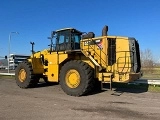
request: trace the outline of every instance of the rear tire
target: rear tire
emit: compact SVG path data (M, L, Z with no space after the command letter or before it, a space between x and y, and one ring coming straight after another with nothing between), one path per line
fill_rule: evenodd
M86 63L82 61L76 60L72 60L74 61L70 61L65 64L62 68L60 72L60 74L59 78L61 87L66 94L73 96L79 96L84 95L88 93L93 89L94 85L94 80L93 75L94 77L93 69Z
M33 72L32 67L30 63L25 61L25 62L20 63L17 67L15 71L15 77L17 85L21 88L24 88L35 87L39 81L40 77L36 75L33 74Z

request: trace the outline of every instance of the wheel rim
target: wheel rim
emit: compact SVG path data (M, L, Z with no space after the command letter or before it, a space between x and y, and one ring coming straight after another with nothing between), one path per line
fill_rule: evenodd
M26 69L22 69L19 71L19 75L18 75L20 82L24 82L26 78L27 74L25 70Z
M68 87L73 88L77 88L79 86L80 82L80 75L77 70L73 69L72 69L68 71L65 78L66 83Z

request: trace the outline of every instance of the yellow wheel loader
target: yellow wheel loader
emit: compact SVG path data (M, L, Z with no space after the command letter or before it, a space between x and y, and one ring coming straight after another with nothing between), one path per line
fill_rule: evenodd
M27 60L23 62L18 65L15 72L15 76L16 82L19 87L24 88L34 87L38 83L40 78L42 78L47 82L55 82L60 83L61 87L66 94L73 96L79 96L84 95L90 92L96 88L98 82L103 86L103 83L107 83L118 82L128 83L141 77L141 71L140 73L141 66L139 45L136 39L131 37L109 36L107 34L108 30L108 26L105 26L102 31L102 36L96 38L94 32L85 33L73 28L69 28L61 29L56 31L52 31L50 39L51 41L50 47L41 51L35 52L33 48L34 44L32 42L32 54Z

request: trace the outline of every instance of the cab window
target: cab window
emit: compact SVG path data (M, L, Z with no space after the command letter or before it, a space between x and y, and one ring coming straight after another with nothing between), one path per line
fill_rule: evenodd
M65 39L64 35L59 35L59 44L61 44L65 42L64 39L65 41L64 37Z

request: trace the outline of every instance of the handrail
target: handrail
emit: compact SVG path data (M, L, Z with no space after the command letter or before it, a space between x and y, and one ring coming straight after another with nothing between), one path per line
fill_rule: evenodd
M101 55L102 55L102 52L106 56L108 55L105 52L103 52L103 50L100 48L97 43L95 42L95 40L93 40L92 38L89 39L81 42L87 42L88 44L87 46L88 46L87 48L88 48L88 52L89 52L89 50L91 48L94 52L100 58L100 63L102 65L102 61L103 61L103 63L105 63L105 60L104 59L102 59ZM95 46L99 47L99 50L100 50L100 55L95 51ZM89 42L94 42L94 48L89 44ZM82 50L86 50L82 48ZM103 60L101 61L101 60ZM106 66L107 66L107 65Z
M100 52L100 54L97 53L95 49L95 47L98 47L100 46L95 42L96 41L91 38L90 38L84 41L81 42L87 42L88 45L86 46L88 47L84 49L84 46L81 47L83 47L82 50L86 50L87 48L87 52L89 52L90 49L93 50L94 54L98 57L100 58L100 65L102 65L102 64L106 66L106 67L109 65L107 65L105 60L102 58L102 54L104 54L106 56L108 55L100 48L99 48ZM120 68L119 64L122 64L122 63L120 63L119 59L122 58L126 59L123 61L123 67L122 65L121 69L122 68L121 72L125 72L123 71L126 70L125 68L127 68L127 72L129 69L129 68L133 66L131 62L132 62L133 61L129 61L129 58L132 56L127 56L127 52L133 52L131 51L117 51L116 54L122 52L126 53L125 54L124 57L121 57L117 58L116 62L117 66L117 70L118 69ZM90 45L90 43L94 42L94 43L93 47L91 43ZM129 66L130 64L131 63L131 66Z
M119 60L120 58L125 58L125 61L123 62L124 66L123 67L120 67L123 68L121 72L123 72L124 71L124 68L128 68L129 69L130 68L129 65L131 62L130 63L128 58L128 61L126 60L127 58L131 57L131 56L128 56L126 55L127 52L131 52L131 51L119 51L119 52L125 52L125 56L124 57L119 57L116 62L117 63L117 69L120 68L119 66L119 64L123 64L119 62ZM127 67L125 66L128 65ZM118 52L116 52L117 54ZM131 65L133 65L131 64ZM132 67L132 66L131 66ZM128 70L127 71L128 71Z
M96 43L95 40L94 40L91 38L89 39L81 42L91 41L90 40L95 43L96 46L99 47ZM107 54L101 50L101 52L105 54L106 56ZM98 38L101 39L103 38ZM90 46L89 44L88 47Z
M91 45L90 48L91 48L95 51L95 54L99 57L100 57L100 63L102 63L101 60L105 63L105 59L104 61L101 57L101 53L100 51L100 55L93 49ZM101 51L103 50L99 50Z

